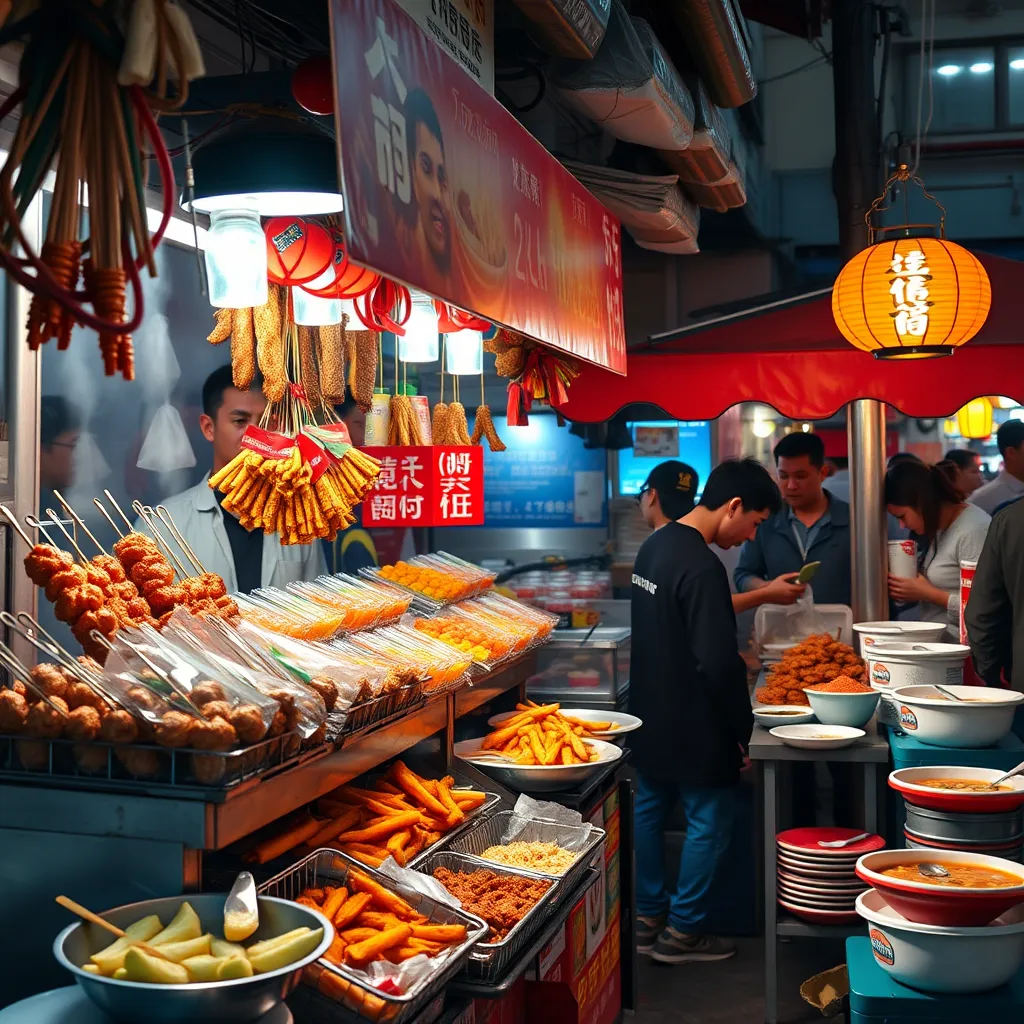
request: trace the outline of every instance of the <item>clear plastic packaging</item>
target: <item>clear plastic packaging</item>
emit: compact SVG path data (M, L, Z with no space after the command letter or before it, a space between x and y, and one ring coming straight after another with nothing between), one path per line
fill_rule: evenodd
M344 614L343 630L347 632L369 629L398 620L408 609L411 598L396 588L352 576L343 574L335 576L322 576L311 582L290 583L287 590L319 605Z

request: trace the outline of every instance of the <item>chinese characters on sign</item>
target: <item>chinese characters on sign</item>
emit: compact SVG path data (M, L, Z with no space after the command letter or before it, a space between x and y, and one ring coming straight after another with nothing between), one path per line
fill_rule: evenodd
M893 299L894 310L892 314L895 330L901 342L908 338L923 338L928 331L930 302L928 283L931 279L925 256L919 248L903 254L894 252L889 272L893 276L889 291Z
M494 94L494 0L398 0L399 4L436 43L458 63L489 93Z
M331 0L332 45L338 100L336 113L345 209L345 236L352 261L591 363L624 375L626 367L622 298L621 224L499 103L446 57L447 45L438 45L440 27L473 57L473 21L480 13L489 24L492 12L485 0L402 0L408 14L392 0Z
M368 449L381 463L381 471L374 488L364 500L362 525L369 527L479 526L484 523L483 478L483 450L479 447L447 447L441 446L405 447L389 446Z

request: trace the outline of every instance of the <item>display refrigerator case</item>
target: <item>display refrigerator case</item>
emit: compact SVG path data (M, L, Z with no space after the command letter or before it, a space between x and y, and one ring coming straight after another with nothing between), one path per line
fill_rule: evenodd
M555 701L591 708L619 709L625 705L628 693L631 632L629 628L600 626L592 629L555 630L548 644L538 652L538 672L527 681L528 695L534 700Z

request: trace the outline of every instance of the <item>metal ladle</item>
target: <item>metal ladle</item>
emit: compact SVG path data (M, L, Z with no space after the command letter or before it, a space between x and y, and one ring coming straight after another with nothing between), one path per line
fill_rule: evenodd
M938 864L931 862L922 862L917 865L919 873L927 878L950 878L950 872L944 867Z

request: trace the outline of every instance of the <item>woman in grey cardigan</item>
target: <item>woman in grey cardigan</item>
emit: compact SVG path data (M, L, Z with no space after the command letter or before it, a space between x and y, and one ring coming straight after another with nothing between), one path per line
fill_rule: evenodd
M940 463L932 467L920 462L905 461L895 465L886 474L885 491L888 510L906 528L921 538L918 559L919 575L915 578L907 579L889 576L889 594L895 600L903 603L918 602L917 617L923 620L946 623L943 640L957 643L959 635L960 595L959 586L960 562L978 560L991 520L990 516L975 505L967 504L953 483L952 464Z

